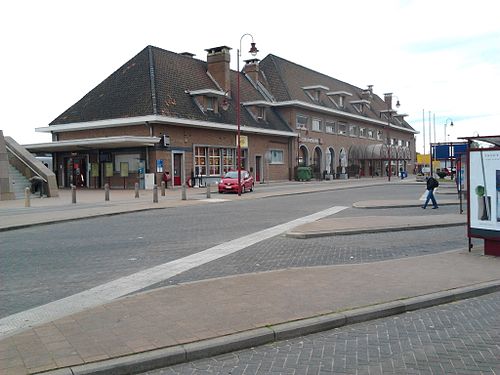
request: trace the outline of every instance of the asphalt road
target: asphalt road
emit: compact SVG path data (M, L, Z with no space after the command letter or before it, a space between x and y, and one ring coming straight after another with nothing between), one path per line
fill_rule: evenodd
M465 374L500 374L500 292L489 295L358 324L227 354L145 373L149 375L172 375L187 374L194 375L221 374L241 375L280 374L314 375L321 374Z
M261 199L216 203L191 207L173 208L32 227L0 233L0 318L65 297L150 267L190 255L224 242L246 235L334 206L349 206L356 201L370 199L414 199L422 194L421 187L412 185L386 185ZM251 246L234 254L183 273L155 286L234 274L283 268L371 261L436 252L465 247L467 242L465 228L455 227L444 230L428 230L300 240L278 236ZM433 211L424 211L418 208L371 210L367 214L394 215L437 214ZM365 210L351 208L340 212L337 216L353 216L366 214ZM438 213L457 212L457 206L443 206Z

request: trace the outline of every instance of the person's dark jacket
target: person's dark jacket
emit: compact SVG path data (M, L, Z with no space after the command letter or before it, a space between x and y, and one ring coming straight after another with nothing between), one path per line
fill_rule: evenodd
M427 179L427 190L432 190L438 187L439 185L438 181L434 178L432 176Z

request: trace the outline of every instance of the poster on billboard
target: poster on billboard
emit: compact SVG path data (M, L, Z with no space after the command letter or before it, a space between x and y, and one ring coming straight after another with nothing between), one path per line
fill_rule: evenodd
M496 232L500 232L500 150L496 149L486 149L484 150L475 150L470 152L470 160L469 165L474 166L469 169L470 187L470 228Z

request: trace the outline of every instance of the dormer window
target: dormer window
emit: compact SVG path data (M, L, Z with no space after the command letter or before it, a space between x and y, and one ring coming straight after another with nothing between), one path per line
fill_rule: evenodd
M270 106L269 102L264 101L262 100L258 100L260 101L246 102L242 103L244 107L245 107L255 120L260 122L264 121L265 122L266 120L268 109L266 108Z
M204 113L219 113L219 100L221 104L225 98L226 99L226 92L210 89L200 89L202 90L186 91L186 93L194 97L195 102L200 109Z
M212 97L208 96L210 97L205 97L205 107L207 111L211 111L214 112L217 107L217 102L215 97Z
M370 101L368 100L363 99L361 100L350 101L350 103L360 114L364 113L365 109L366 108L370 108Z
M258 120L265 121L266 119L266 112L265 107L258 107L256 108L257 112L257 118Z
M337 108L342 109L345 107L345 98L351 96L352 96L352 94L348 92L344 91L337 91L333 92L327 92L326 94L330 100L334 103Z
M312 100L317 103L319 103L321 99L321 92L325 90L325 92L329 90L329 88L321 85L315 85L313 86L308 86L302 87L302 88L310 98Z

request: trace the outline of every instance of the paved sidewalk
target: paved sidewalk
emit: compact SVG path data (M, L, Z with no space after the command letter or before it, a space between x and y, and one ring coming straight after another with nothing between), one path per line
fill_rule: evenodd
M366 264L331 266L293 269L236 276L178 285L126 297L25 331L0 341L1 374L23 374L63 368L54 374L130 373L232 350L360 321L376 318L471 296L500 289L500 259L462 251Z
M430 228L465 225L467 221L466 215L454 214L445 214L441 215L411 216L382 216L375 216L332 218L326 218L312 223L301 225L286 233L287 237L300 238L308 238L326 236L367 233L395 231Z
M53 374L128 374L277 340L477 295L500 289L500 259L483 256L476 250L472 253L458 249L447 253L364 264L301 268L242 275L176 285L132 295L0 338L0 375L25 374L49 371ZM6 230L46 222L70 220L98 215L107 215L146 209L171 207L188 204L203 204L220 199L252 199L281 194L301 194L305 192L387 183L381 179L336 183L296 184L290 189L280 188L258 191L241 197L212 195L211 200L206 200L206 192L190 193L187 201L180 200L180 190L169 191L154 205L146 194L132 203L128 195L134 192L113 192L113 203L99 203L96 198L102 199L103 191L83 192L77 205L68 207L64 191L59 200L41 199L30 208L21 207L22 202L0 206L1 229ZM425 225L464 225L465 215L430 215L423 218L404 218L385 217L344 218L342 226L334 219L327 219L296 229L295 233L324 232L367 230L372 231L398 229L410 223L414 227Z

